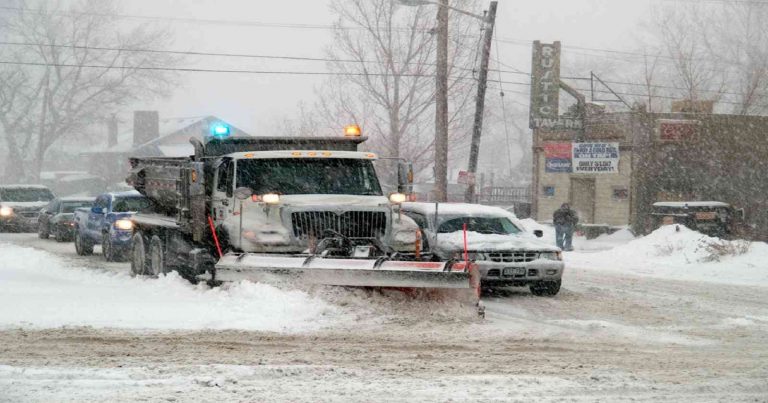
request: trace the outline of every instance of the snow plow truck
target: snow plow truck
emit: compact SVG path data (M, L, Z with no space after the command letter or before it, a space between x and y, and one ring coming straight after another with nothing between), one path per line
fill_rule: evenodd
M387 196L383 192L373 164L376 154L357 150L365 140L357 126L346 128L344 137L230 137L226 127L214 127L203 141L192 137L194 155L181 158L130 158L131 171L126 181L153 202L153 212L134 215L130 257L132 274L155 276L174 271L191 281L214 282L248 280L269 282L274 276L291 278L304 283L345 286L475 290L478 281L471 275L473 264L463 261L433 261L419 252L418 225L398 210L412 188L412 173L409 163L398 161L398 192Z

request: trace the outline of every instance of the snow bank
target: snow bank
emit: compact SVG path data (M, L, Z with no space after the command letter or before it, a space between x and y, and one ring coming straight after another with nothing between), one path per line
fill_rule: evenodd
M682 226L671 225L662 227L647 236L638 238L608 250L594 253L566 253L566 264L586 269L610 270L654 277L744 285L768 286L768 244L760 242L751 243L747 252L739 255L729 255L719 256L719 261L712 261L713 254L707 250L707 245L720 245L737 248L743 245L743 241L725 241L707 236ZM627 235L618 233L613 236L621 239Z
M173 273L160 279L132 278L126 274L117 274L78 268L70 268L58 257L35 249L0 243L0 253L4 257L0 266L0 307L0 328L21 327L43 328L66 326L84 326L138 329L235 329L284 332L312 331L345 320L345 314L326 302L300 291L287 291L263 284L244 282L233 284L228 287L211 289L203 285L194 286Z

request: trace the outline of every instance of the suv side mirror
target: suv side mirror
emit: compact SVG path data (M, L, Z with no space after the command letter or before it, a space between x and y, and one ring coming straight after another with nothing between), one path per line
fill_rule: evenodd
M103 210L102 207L93 206L92 208L91 206L91 212L95 214L103 214Z
M413 167L411 162L400 160L402 161L398 161L398 193L402 193L408 195L413 193Z
M240 200L244 200L252 196L253 192L251 188L245 187L239 187L234 190L234 197Z
M543 231L541 230L534 230L533 233L536 237L540 238L543 237Z

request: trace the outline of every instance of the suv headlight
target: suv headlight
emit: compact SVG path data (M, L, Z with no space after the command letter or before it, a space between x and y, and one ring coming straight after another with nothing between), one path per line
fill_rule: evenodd
M11 216L13 213L13 208L5 206L1 207L0 208L0 216L5 217Z
M558 252L542 252L539 257L540 259L553 260L562 260L562 252L556 251Z
M123 230L130 230L134 227L132 221L125 219L115 220L114 226L116 229Z

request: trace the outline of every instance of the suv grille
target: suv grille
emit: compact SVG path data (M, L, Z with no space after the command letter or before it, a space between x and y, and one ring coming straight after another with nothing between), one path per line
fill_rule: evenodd
M487 260L495 262L529 262L534 260L538 257L539 253L535 252L491 252L487 253Z
M328 211L305 211L291 213L293 233L296 238L303 239L310 237L320 237L326 229L330 229L340 233L347 237L355 237L378 238L382 237L385 233L386 229L386 212L359 211L350 211L339 213Z

